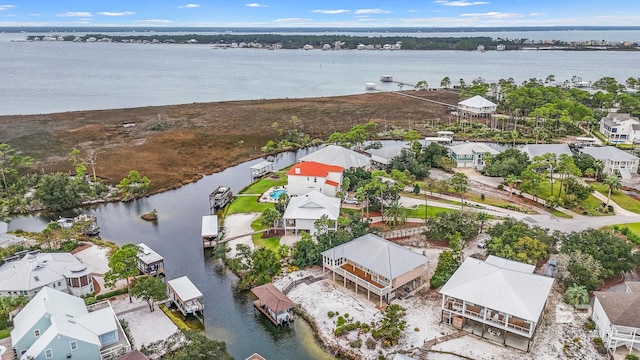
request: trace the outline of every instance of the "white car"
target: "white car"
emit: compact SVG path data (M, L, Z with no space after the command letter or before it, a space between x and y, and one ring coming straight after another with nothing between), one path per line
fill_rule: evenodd
M343 201L344 204L351 204L358 205L359 203L359 201L355 198L345 198Z

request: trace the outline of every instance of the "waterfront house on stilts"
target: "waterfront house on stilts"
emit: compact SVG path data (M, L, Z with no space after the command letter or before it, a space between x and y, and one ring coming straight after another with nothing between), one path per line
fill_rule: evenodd
M167 281L167 284L169 299L185 317L189 315L197 316L198 315L203 316L204 304L202 303L203 295L189 279L188 277L184 276L179 278Z
M296 305L285 295L271 283L268 283L251 289L251 291L258 299L254 301L254 307L268 318L273 323L277 326L283 325L288 325L294 320L293 315L293 310Z
M154 276L158 275L160 276L164 276L164 258L149 247L145 243L141 243L137 245L139 247L139 251L137 255L138 261L138 268L142 274Z

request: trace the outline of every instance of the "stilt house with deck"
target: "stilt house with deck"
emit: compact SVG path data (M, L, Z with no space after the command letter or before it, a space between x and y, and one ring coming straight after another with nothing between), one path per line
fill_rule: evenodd
M371 300L371 295L377 296L380 304L384 301L389 302L394 298L402 296L422 284L426 277L428 269L428 258L373 234L367 234L323 252L323 273L330 270L333 282L340 281L345 286L354 286L356 293L366 291L367 299Z
M554 279L533 273L535 266L522 263L490 255L485 261L468 257L439 292L442 294L442 321L472 333L528 352L530 344L541 318Z
M626 293L616 292L594 292L594 297L592 318L596 325L598 336L602 339L605 346L613 356L612 358L621 358L629 353L640 357L640 282L628 282L627 285Z
M145 244L141 243L137 245L139 247L139 251L137 255L138 261L138 268L142 274L155 276L156 275L164 275L164 258Z

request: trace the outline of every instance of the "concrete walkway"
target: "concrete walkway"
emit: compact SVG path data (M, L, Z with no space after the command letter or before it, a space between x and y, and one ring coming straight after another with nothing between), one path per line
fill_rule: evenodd
M261 215L260 213L243 213L241 214L233 214L226 217L224 221L224 227L226 231L225 237L231 238L245 234L250 234L255 231L251 228L251 223ZM236 246L239 244L243 244L249 246L253 251L254 247L251 235L245 235L228 242L228 246L232 249L227 256L230 257L236 257Z
M628 216L639 215L634 213L623 208L613 201L611 199L608 203L608 204L613 207L615 214L621 216ZM607 203L607 196L604 195L597 190L592 193L592 195L600 200L604 203Z

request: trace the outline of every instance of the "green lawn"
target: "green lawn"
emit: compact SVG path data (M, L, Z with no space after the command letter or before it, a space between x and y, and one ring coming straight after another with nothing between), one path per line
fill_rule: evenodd
M11 332L12 328L8 328L6 329L0 330L0 339L4 339L9 337Z
M256 248L257 247L265 247L271 250L278 255L278 249L280 245L279 243L280 239L279 237L273 237L263 238L263 233L261 233L252 235L252 240ZM260 218L254 220L251 225L252 229L256 231L265 229L267 228L260 224Z
M574 218L570 215L555 209L551 209L551 214L556 217L563 218Z
M637 235L640 236L640 223L627 223L629 224L613 225L609 226L606 228L613 229L615 225L616 226L619 228L627 227L628 229Z
M614 190L616 191L612 191L611 200L616 203L624 209L636 213L640 213L640 202L632 197L618 190ZM592 182L591 185L599 192L608 197L608 186L602 183L596 182Z
M405 209L408 218L418 218L425 219L425 205L420 205L415 209ZM445 212L456 211L456 210L444 208L433 206L428 206L428 216L433 218L436 214Z
M478 203L483 204L499 207L503 207L511 204L510 202L500 199L488 196L485 196L485 198L483 201L480 195L475 193L467 193L465 196L470 200ZM515 194L511 196L519 196Z
M577 206L569 209L579 214L586 213L591 216L595 216L612 215L609 213L605 213L594 210L599 207L600 209L601 201L592 195L589 196L589 197ZM550 198L551 194L551 190L549 180L541 182L540 184L538 197L542 199ZM554 181L553 192L554 196L557 196L560 188L560 183L557 179ZM569 216L565 214L561 215L557 215L553 212L551 213L559 217ZM561 195L564 196L564 191Z
M272 203L262 203L258 202L259 196L241 196L235 198L228 207L225 216L238 213L262 212L265 209L269 208L273 208L276 206Z
M282 186L287 184L287 177L285 172L278 172L279 178L278 180L267 178L258 180L250 185L244 189L239 192L245 194L261 194L270 188L274 186Z

